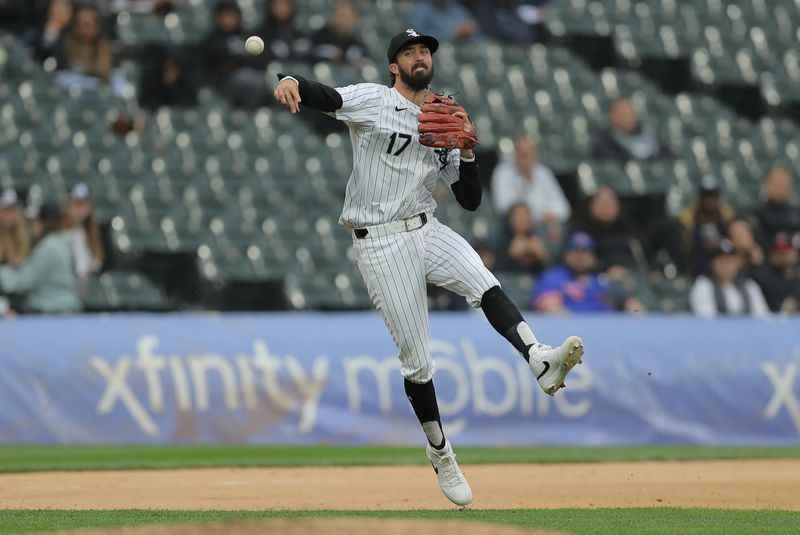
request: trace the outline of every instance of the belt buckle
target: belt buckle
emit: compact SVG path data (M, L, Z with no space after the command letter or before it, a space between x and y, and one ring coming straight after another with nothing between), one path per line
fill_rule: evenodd
M409 225L410 221L414 218L408 218L410 219L403 220L404 226L404 231L408 232L409 231L410 231Z

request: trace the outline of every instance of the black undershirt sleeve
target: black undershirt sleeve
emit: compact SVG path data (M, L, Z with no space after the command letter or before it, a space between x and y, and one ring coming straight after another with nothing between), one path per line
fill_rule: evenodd
M456 199L463 208L470 211L475 211L480 205L482 197L482 186L479 179L479 169L476 161L470 162L461 161L459 167L459 180L453 183L451 187Z
M331 87L312 80L307 80L301 76L278 73L279 80L290 76L298 81L301 104L322 112L333 112L341 108L343 104L342 97L335 89Z

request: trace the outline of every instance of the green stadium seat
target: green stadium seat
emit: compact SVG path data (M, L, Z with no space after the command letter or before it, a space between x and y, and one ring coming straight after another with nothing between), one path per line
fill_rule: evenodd
M175 305L165 294L163 290L145 276L138 273L122 271L118 272L107 272L100 275L97 282L91 281L87 288L86 306L92 310L125 311L165 311L174 309Z

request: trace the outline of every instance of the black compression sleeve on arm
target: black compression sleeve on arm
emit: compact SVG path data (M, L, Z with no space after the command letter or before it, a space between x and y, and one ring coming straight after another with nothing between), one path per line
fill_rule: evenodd
M461 161L459 168L459 180L452 184L451 188L457 200L462 207L470 211L474 211L480 206L482 195L482 187L479 178L479 173L478 166L476 161L470 162Z
M343 104L341 95L333 88L315 81L309 80L297 75L290 76L298 81L300 97L302 101L300 105L305 105L313 109L324 112L332 112L341 108ZM290 75L278 73L279 80Z

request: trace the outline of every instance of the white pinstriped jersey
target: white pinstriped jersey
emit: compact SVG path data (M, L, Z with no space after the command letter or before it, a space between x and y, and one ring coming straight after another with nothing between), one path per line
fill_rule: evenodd
M343 209L339 223L348 228L357 228L409 218L423 212L432 213L437 205L432 195L439 177L449 186L458 180L459 150L439 151L419 144L418 119L420 108L393 88L377 84L364 83L336 88L343 100L343 106L330 115L348 124L353 150L353 170L347 185Z

